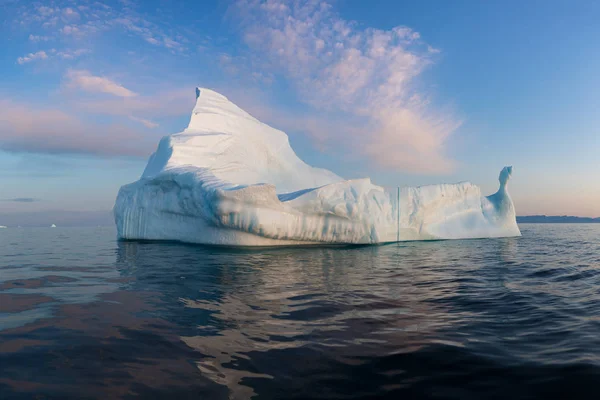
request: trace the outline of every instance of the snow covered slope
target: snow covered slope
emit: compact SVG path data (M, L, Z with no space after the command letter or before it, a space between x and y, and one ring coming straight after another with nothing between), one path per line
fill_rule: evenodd
M469 183L447 184L388 190L373 184L369 179L345 180L326 170L311 167L300 160L290 146L286 134L260 122L216 92L198 87L196 104L189 125L183 132L165 137L160 141L157 151L152 155L140 180L120 188L114 209L119 238L126 239L176 240L196 243L253 246L328 243L378 243L405 240L444 239L513 236L520 235L512 202L505 185L512 172L512 167L503 168L500 177L500 190L492 196L482 197L478 187Z
M309 166L299 159L290 146L287 135L257 120L231 102L224 96L211 90L196 88L197 101L189 125L183 132L164 137L159 144L158 149L151 157L142 178L149 178L174 168L186 167L191 170L206 168L219 180L239 185L249 185L261 183L273 183L279 192L289 192L323 185L344 180L331 172Z

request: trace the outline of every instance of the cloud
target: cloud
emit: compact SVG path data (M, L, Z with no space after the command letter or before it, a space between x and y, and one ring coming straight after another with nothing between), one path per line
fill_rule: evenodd
M45 50L39 51L35 53L30 53L23 57L19 57L16 62L21 65L38 60L49 60L57 57L64 60L72 60L81 56L92 52L88 49L79 49L73 50L69 49L65 49L61 51L57 51L57 50L53 48L46 51Z
M21 23L34 22L37 26L41 25L44 28L51 28L56 26L62 22L64 22L75 16L76 12L72 8L61 9L60 7L48 6L36 6L33 3L33 8L22 13Z
M78 49L74 50L66 49L64 50L55 52L56 56L61 58L64 60L72 60L81 56L85 54L88 54L92 52L91 50L87 49ZM54 48L53 50L52 48L53 52L54 54Z
M65 35L69 35L78 36L83 34L83 33L80 28L74 25L66 25L62 28L61 29L61 33L63 33Z
M39 6L37 9L37 11L41 17L48 17L60 11L58 8L49 7L45 6Z
M110 31L123 30L142 39L152 45L162 47L173 53L182 53L187 49L186 44L191 41L181 32L185 32L189 37L190 31L180 31L171 28L169 24L163 21L155 23L147 19L127 2L109 5L96 1L75 7L71 0L54 0L51 6L37 6L33 4L21 11L19 21L23 26L40 26L50 32L57 37L61 35L68 40L80 40L90 35ZM43 40L41 36L37 37L33 35L32 41Z
M80 15L79 13L72 8L68 7L62 10L62 14L68 19L75 19L73 20L79 19Z
M145 157L150 154L155 145L156 138L149 137L140 132L125 126L114 124L96 124L87 122L71 114L59 109L41 107L37 105L22 104L0 99L0 149L9 152L23 152L49 154L88 154L102 156L128 156Z
M48 58L47 52L43 51L39 51L35 53L30 53L24 57L20 57L17 59L17 63L21 65L27 63L38 60L44 60Z
M88 70L79 70L69 69L65 75L67 81L66 84L69 87L76 88L93 93L104 93L111 94L118 97L133 97L138 95L136 93L128 89L106 77L96 76L92 75Z
M233 75L238 73L239 71L238 65L244 65L240 60L234 60L231 55L225 53L221 53L218 58L218 61L222 69L226 72Z
M41 201L39 199L26 197L20 197L22 198L3 199L2 200L2 201L7 202L29 203Z
M321 114L325 125L334 116L349 121L333 129L313 129L321 135L317 140L323 145L345 146L346 151L366 157L379 167L426 173L451 172L455 163L445 155L445 146L450 135L461 124L453 115L434 109L428 95L418 90L418 78L424 69L431 65L438 50L423 43L419 33L405 26L398 26L388 30L369 28L364 29L354 22L345 20L334 13L330 4L324 1L319 1L237 0L230 9L230 13L239 22L244 40L249 47L261 72L270 72L286 78L295 89L300 99L314 108L316 116Z
M147 119L140 118L133 116L129 116L130 119L134 121L138 122L151 129L159 126L159 124Z
M114 25L121 26L129 32L139 36L147 42L155 46L161 46L174 51L182 51L186 49L182 41L187 41L182 37L179 39L174 38L166 34L157 26L142 18L133 16L115 18L112 22Z
M29 40L33 42L39 42L51 40L49 39L51 38L47 36L37 35L30 34L29 36Z
M119 98L115 97L100 99L78 98L73 102L73 106L82 111L95 114L128 117L135 116L139 118L171 117L189 115L194 106L195 98L195 90L193 86L177 89L157 91L151 96L140 95L133 97L123 97Z

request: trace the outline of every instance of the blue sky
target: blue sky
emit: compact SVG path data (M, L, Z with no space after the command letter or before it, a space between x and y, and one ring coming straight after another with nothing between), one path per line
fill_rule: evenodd
M137 179L161 136L181 131L188 123L196 85L214 88L260 119L287 132L295 151L310 164L327 168L347 178L369 176L380 185L399 186L471 180L489 194L497 188L497 174L504 165L515 166L510 189L519 214L567 214L600 217L600 51L600 4L590 1L429 1L355 0L282 2L253 0L211 1L51 1L37 2L1 0L0 46L0 214L59 210L94 211L111 209L119 186Z

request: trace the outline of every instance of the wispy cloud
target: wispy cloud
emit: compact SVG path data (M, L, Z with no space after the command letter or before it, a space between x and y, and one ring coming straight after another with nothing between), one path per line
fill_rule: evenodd
M21 65L32 62L42 60L58 59L67 60L72 60L77 58L83 55L91 53L90 49L65 49L59 51L53 48L46 50L42 50L35 53L30 53L25 56L17 58L17 63Z
M76 20L80 18L80 14L74 9L70 7L67 7L62 9L62 14L66 19L71 20Z
M92 75L88 70L79 70L69 69L65 75L66 81L66 85L69 87L76 88L93 93L105 93L120 97L131 97L138 95L134 92L106 77Z
M39 52L31 53L27 54L26 56L20 57L17 59L17 63L21 65L27 63L32 62L38 60L44 60L48 58L47 52L43 51L37 51Z
M112 21L115 25L119 25L126 29L127 31L139 36L146 41L146 42L156 46L161 46L174 51L183 51L185 48L183 41L187 41L182 37L180 35L179 39L170 36L165 33L155 25L140 17L130 16L126 17L117 18Z
M65 26L60 29L62 30L60 30L62 34L67 35L78 36L83 35L83 31L78 27L74 25L65 25Z
M23 25L40 26L48 32L50 36L31 35L30 41L42 41L51 36L80 40L90 35L113 30L121 30L139 37L150 44L164 48L174 53L181 53L187 50L186 44L191 42L182 33L174 31L165 23L158 24L150 21L140 14L135 12L135 8L124 2L109 5L98 1L82 4L75 7L72 1L64 0L52 1L51 6L31 6L21 13L19 23Z
M172 117L176 116L189 115L193 107L195 99L194 87L185 87L180 89L175 89L156 91L151 96L141 95L133 97L115 97L100 99L78 98L73 102L73 106L79 110L89 113L114 116L128 117L133 116L146 119L160 117Z
M160 125L159 124L147 119L137 117L133 116L129 116L130 119L132 120L140 123L148 128L152 129L157 127Z
M451 172L454 162L445 155L445 144L450 135L461 123L451 115L434 109L427 94L416 89L417 79L423 70L433 62L433 55L439 51L423 43L419 33L405 26L384 30L370 28L362 29L354 22L345 20L333 12L331 4L319 1L237 0L230 10L242 27L243 39L262 62L261 69L287 78L295 88L300 98L318 110L324 110L329 113L346 115L351 122L332 130L316 129L320 133L319 142L347 146L347 150L367 157L375 164L383 168L393 168L425 173Z
M27 197L21 197L19 198L3 199L0 201L8 202L27 203L31 203L40 201L39 199Z
M72 60L81 56L84 55L91 53L91 50L81 48L83 49L74 49L76 50L66 49L61 51L57 51L54 49L52 49L52 54L53 52L56 56L66 60Z
M123 125L113 124L100 124L87 122L72 114L56 108L48 108L0 99L0 149L11 152L23 152L49 154L89 154L103 156L147 156L154 148L156 138L150 138L140 132Z
M33 42L44 42L50 40L50 37L41 35L36 35L30 34L29 36L29 40Z

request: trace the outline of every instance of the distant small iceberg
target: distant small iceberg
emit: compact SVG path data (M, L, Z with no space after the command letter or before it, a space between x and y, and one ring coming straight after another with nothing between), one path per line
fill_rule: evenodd
M0 224L0 229L6 229L9 227L1 225Z
M56 228L57 227L54 223L53 225L52 223L51 228Z

